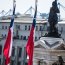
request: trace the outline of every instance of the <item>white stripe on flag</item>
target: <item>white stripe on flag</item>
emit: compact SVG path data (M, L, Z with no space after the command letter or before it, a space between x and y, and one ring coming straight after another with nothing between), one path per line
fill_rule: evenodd
M10 45L9 56L10 57L12 52L12 48L13 38L13 26L10 28L11 32L11 40Z

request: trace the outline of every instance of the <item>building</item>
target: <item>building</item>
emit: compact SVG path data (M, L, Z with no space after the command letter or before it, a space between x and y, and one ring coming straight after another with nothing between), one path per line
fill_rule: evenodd
M14 30L13 43L12 54L11 61L11 65L17 65L15 64L20 65L26 65L27 64L26 51L25 49L26 45L29 35L30 31L33 18L32 16L28 15L21 15L23 16L19 16L15 18L14 23ZM35 59L37 63L38 62L35 58L37 57L37 55L42 57L42 59L37 58L39 59L37 60L42 60L40 61L44 63L41 63L41 65L45 64L46 65L50 65L44 61L42 56L46 57L46 56L50 57L52 55L48 52L52 52L52 54L56 52L57 54L57 50L56 49L52 51L48 49L44 49L47 47L45 45L45 48L43 44L45 44L40 42L41 37L47 33L48 31L47 25L47 21L46 20L37 18L36 24L37 22L35 29L35 42L34 55L33 64L36 65L35 63ZM11 18L3 18L5 19L1 18L0 23L0 31L1 29L0 34L0 65L5 65L3 64L5 59L4 60L3 51L4 44L6 39L9 26L11 20L9 19ZM64 29L65 25L65 24L62 24L62 26L60 22L59 25L59 33L63 33L61 34L63 39L65 40L65 35L64 37L65 33L65 29L64 31L65 27ZM58 51L58 53L62 52L63 55L65 51L63 49L62 51ZM62 45L63 44L59 45L60 48ZM37 54L42 53L39 55ZM58 45L57 47L55 48L58 48ZM57 60L57 59L58 58L54 59ZM49 62L48 59L47 61ZM53 58L55 58L54 56ZM50 55L47 55L48 54Z
M25 51L24 53L26 45L29 35L30 31L33 18L34 17L32 17L29 15L25 15L15 18L14 23L14 31L13 42L13 46L12 51L13 49L12 56L12 63L11 61L12 65L14 65L15 62L19 63L17 64L19 65L23 65L24 63L25 61L26 63L25 59L26 58L25 53ZM3 18L5 19L1 19L0 22L0 31L1 29L0 34L0 38L1 36L0 41L0 51L1 49L0 53L1 51L0 56L0 61L1 65L3 62L2 58L3 60L3 49L5 41L7 36L8 30L10 23L11 19L9 18ZM46 27L47 25L45 20L43 19L37 19L36 29L34 30L36 30L35 35L35 41L39 40L42 34L44 28L45 33L44 31L44 35L47 31L46 32ZM25 57L25 58L24 58L24 57Z

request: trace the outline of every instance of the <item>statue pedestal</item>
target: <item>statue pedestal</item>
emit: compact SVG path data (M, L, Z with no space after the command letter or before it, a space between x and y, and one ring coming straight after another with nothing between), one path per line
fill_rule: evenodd
M47 47L49 48L53 48L62 44L63 43L64 45L64 42L62 38L58 38L48 37L42 37L41 36L40 41L44 42Z

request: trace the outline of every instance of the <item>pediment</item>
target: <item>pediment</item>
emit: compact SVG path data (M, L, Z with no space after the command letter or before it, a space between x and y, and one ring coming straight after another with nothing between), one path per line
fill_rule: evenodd
M35 44L35 48L40 48L51 49L49 48L54 49L63 49L61 48L65 49L64 48L63 46L65 45L63 41L63 40L59 38L60 39L52 38L48 39L50 38L41 38L39 41L35 42L34 46ZM62 46L63 43L64 45Z
M56 48L54 49L59 50L65 50L65 45L63 44L62 44Z
M34 47L36 48L45 48L40 44L39 44Z
M36 41L34 44L34 47L37 48L42 48L46 49L46 47L45 42L38 40L40 41Z
M46 45L51 48L59 44L59 41L54 42L53 44L49 44L48 42L44 40Z
M43 47L45 45L47 49L51 49L49 48L54 49L56 48L62 44L64 44L64 42L62 38L58 38L46 37L42 37L41 39L40 37L40 41L43 43Z

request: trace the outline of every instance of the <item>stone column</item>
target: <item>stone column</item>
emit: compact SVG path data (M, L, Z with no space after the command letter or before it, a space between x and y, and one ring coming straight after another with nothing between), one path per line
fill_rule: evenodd
M15 50L15 63L13 64L17 65L18 61L18 49L16 45Z
M33 61L33 65L38 65L38 60L34 58Z

